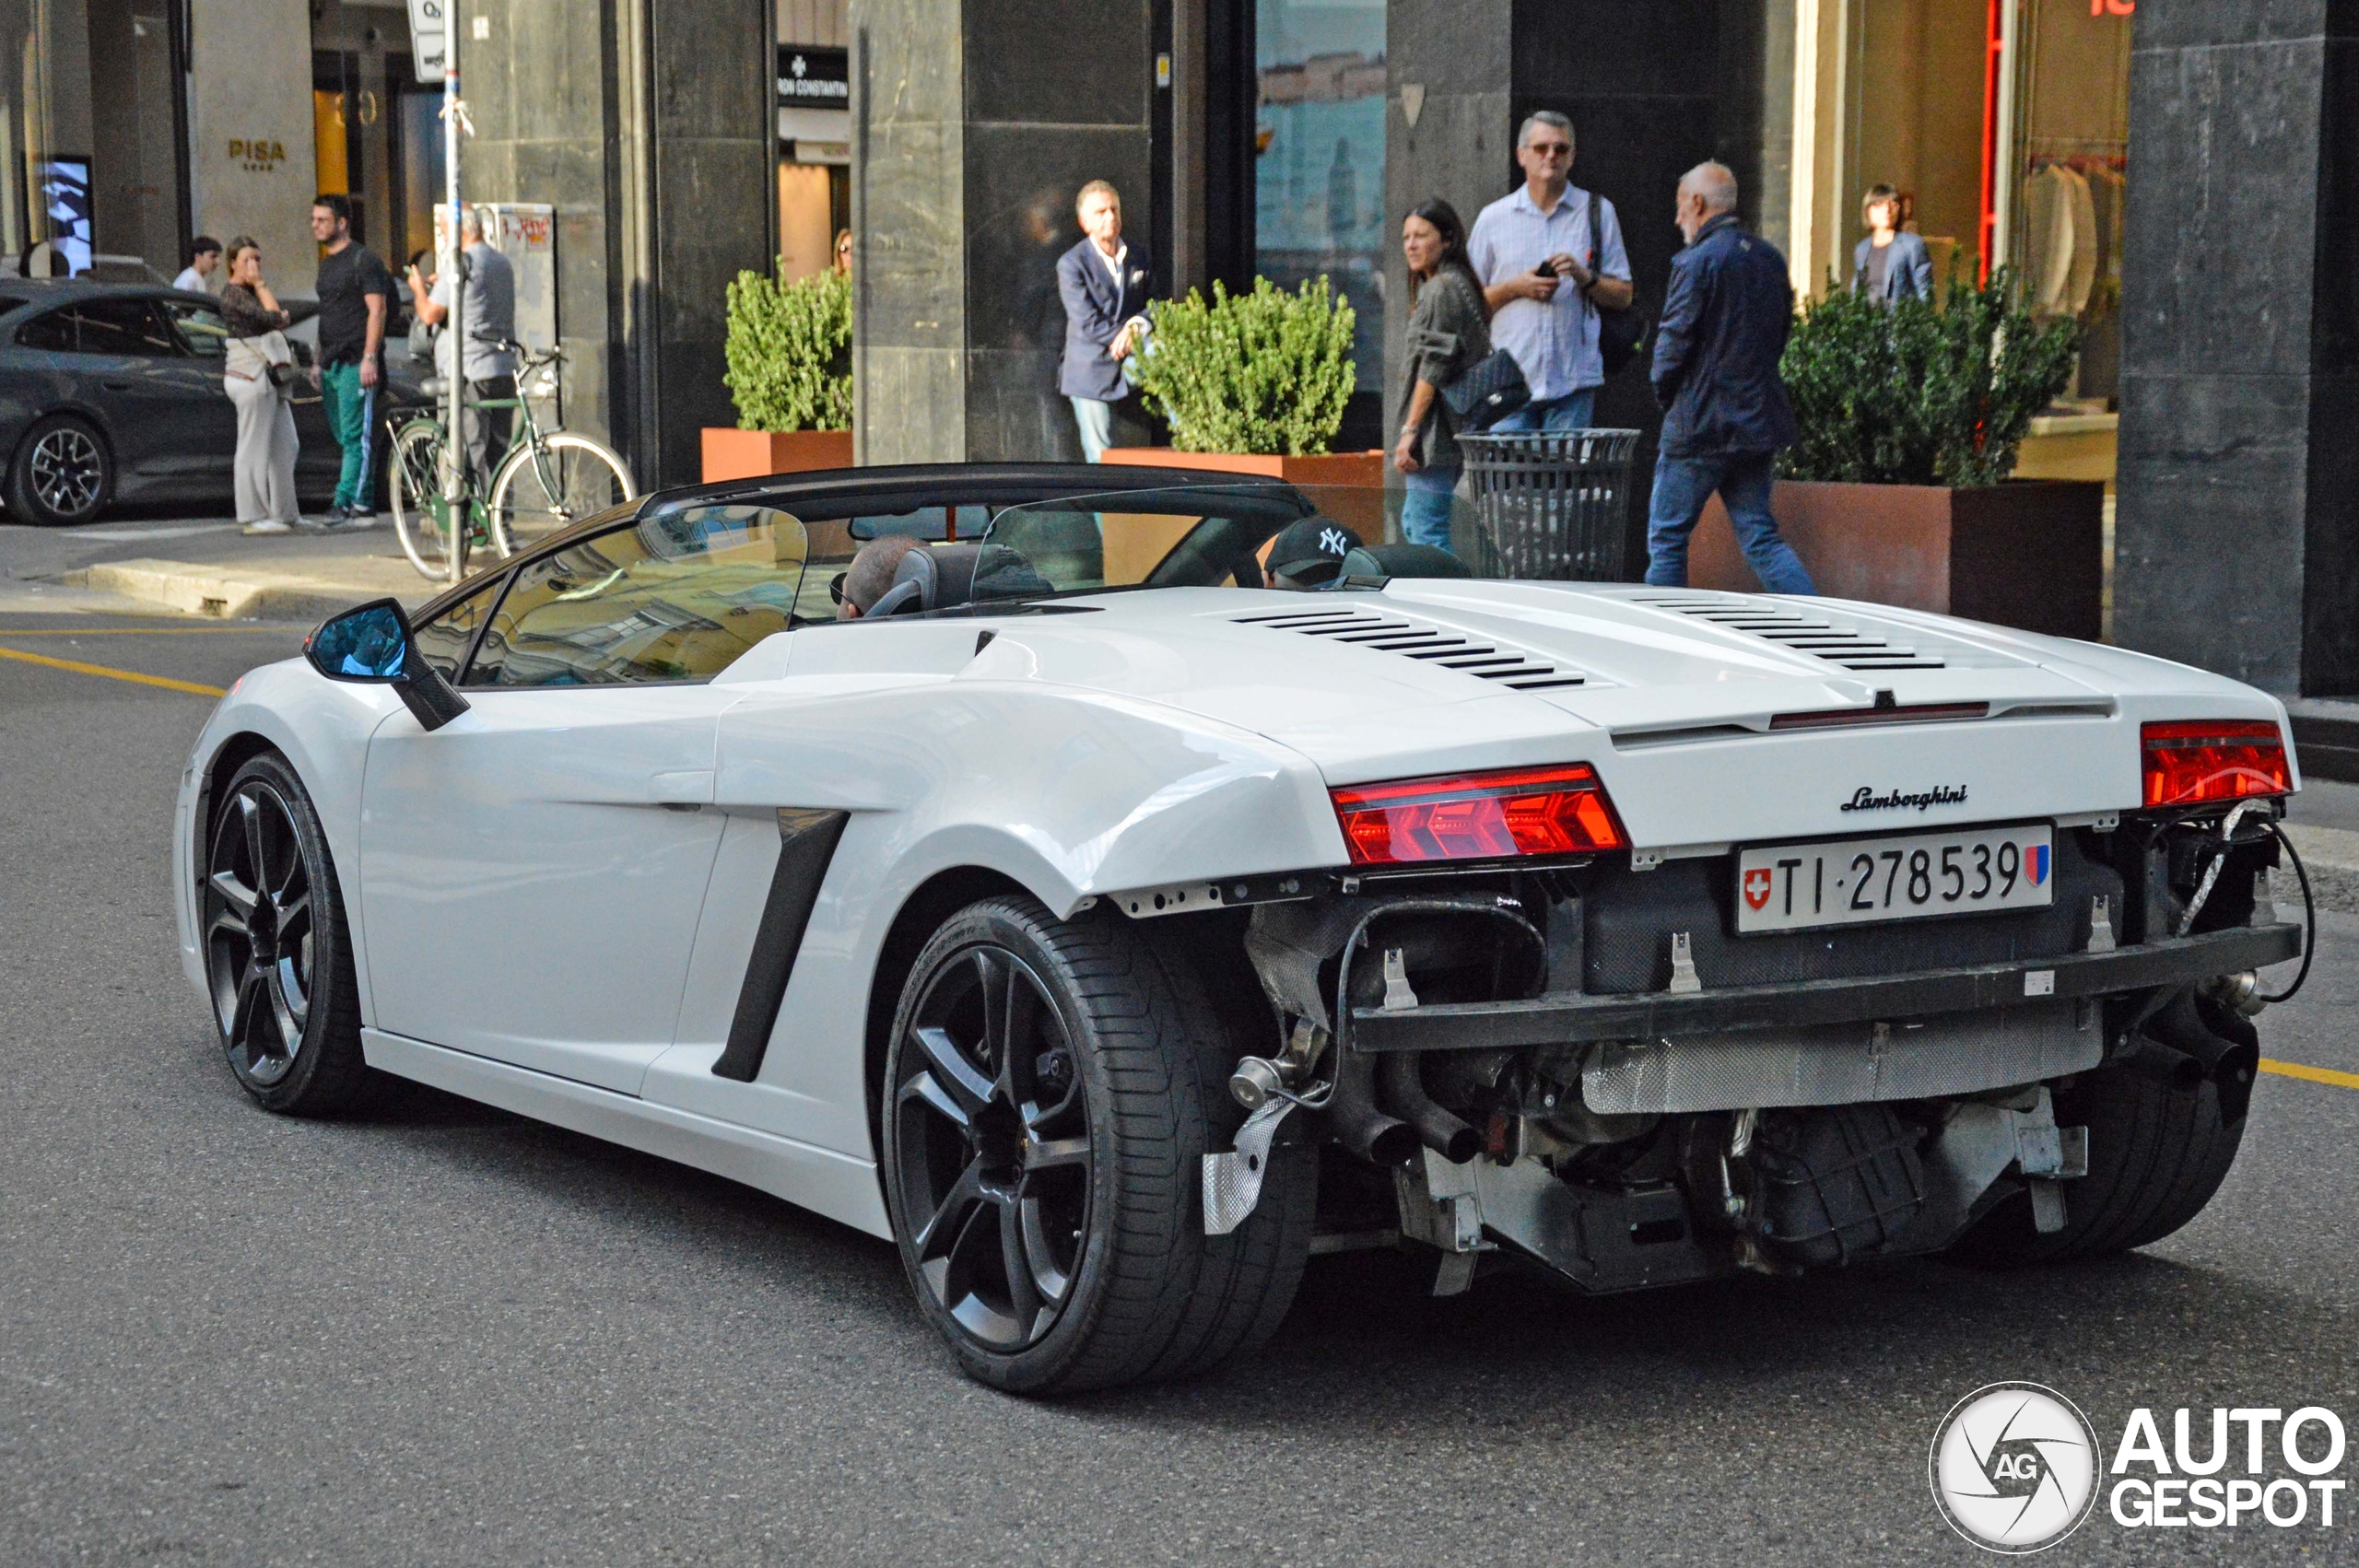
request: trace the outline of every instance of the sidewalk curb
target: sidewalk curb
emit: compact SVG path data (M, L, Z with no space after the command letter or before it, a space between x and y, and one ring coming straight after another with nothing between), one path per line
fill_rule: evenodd
M154 559L135 559L97 564L60 576L63 584L106 592L194 616L228 619L316 620L385 594L385 591L315 576L241 569L225 570L190 563ZM416 588L393 593L409 609L424 603L438 589L417 579Z

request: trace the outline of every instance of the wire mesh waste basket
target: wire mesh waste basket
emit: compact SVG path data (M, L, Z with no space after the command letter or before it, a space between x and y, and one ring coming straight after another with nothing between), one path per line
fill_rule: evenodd
M1468 434L1458 437L1472 497L1475 537L1469 564L1479 577L1617 582L1624 576L1630 473L1639 432L1632 429L1590 428L1567 431Z

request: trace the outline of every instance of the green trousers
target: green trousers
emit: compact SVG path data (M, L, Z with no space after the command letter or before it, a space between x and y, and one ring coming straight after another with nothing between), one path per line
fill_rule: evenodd
M361 386L358 362L348 362L324 368L322 378L323 409L333 435L343 453L340 474L334 504L358 513L374 511L371 456L378 388Z

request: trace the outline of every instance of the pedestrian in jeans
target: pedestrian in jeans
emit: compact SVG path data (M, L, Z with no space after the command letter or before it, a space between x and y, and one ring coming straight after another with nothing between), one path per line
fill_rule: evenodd
M1807 571L1780 535L1771 509L1774 453L1796 439L1798 428L1778 367L1792 320L1793 299L1785 260L1776 248L1738 226L1736 178L1721 164L1707 161L1684 175L1677 189L1675 221L1688 245L1674 258L1654 354L1652 379L1658 399L1666 409L1649 512L1648 584L1684 587L1689 539L1710 495L1719 492L1747 560L1765 589L1776 594L1813 594L1816 590Z
M1879 183L1869 188L1862 200L1862 219L1872 232L1857 245L1851 291L1887 306L1906 298L1932 299L1934 269L1922 237L1898 228L1901 205L1898 193L1890 184Z
M1076 216L1086 236L1057 261L1057 283L1067 323L1059 385L1074 412L1086 462L1097 462L1111 439L1111 406L1129 392L1122 361L1139 347L1138 334L1150 293L1151 273L1133 261L1121 235L1122 223L1120 193L1107 181L1093 180L1083 186L1076 199Z
M1518 191L1483 208L1467 241L1473 270L1485 289L1493 341L1514 357L1530 389L1532 402L1491 428L1496 431L1579 429L1591 425L1595 391L1604 380L1598 308L1625 310L1634 299L1630 268L1614 204L1600 199L1598 234L1590 234L1590 193L1568 183L1576 146L1571 122L1562 113L1544 110L1527 117L1519 133L1516 156L1527 181Z
M514 400L518 360L507 345L515 335L514 278L511 262L483 240L480 209L468 207L462 220L463 247L457 270L464 280L464 370L473 399L462 402L462 435L477 496L487 495L492 472L508 451L514 407L480 408L474 400ZM407 271L416 318L429 328L444 327L450 315L451 281L438 276L429 286L414 262ZM447 330L435 339L436 373L447 379L452 372L452 348Z
M350 201L341 193L321 193L311 215L311 233L326 252L317 271L319 361L324 412L343 455L339 482L325 521L330 528L368 528L375 521L371 457L377 395L382 375L382 345L395 284L381 259L350 237Z
M274 365L292 366L292 355L283 333L291 322L263 278L259 246L252 237L240 235L228 244L228 281L218 298L225 328L224 388L235 410L238 428L232 474L237 514L246 534L281 534L301 525L295 480L299 439L286 390L273 380Z
M1412 543L1449 549L1451 497L1462 472L1455 417L1439 392L1493 352L1483 290L1468 261L1463 224L1450 204L1436 198L1415 207L1403 220L1402 245L1413 304L1407 334L1410 360L1402 400L1403 420L1392 457L1406 488L1402 515L1402 533Z

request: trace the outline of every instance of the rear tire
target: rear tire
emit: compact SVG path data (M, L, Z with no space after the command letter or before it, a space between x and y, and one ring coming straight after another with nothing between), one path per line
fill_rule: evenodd
M7 474L6 497L10 511L23 521L43 526L71 526L96 521L111 500L115 476L112 458L102 435L86 420L69 415L54 415L37 421L19 443Z
M2240 1146L2247 1118L2224 1122L2217 1084L2208 1078L2190 1090L2182 1090L2118 1066L2083 1074L2073 1085L2054 1094L2058 1125L2089 1128L2089 1176L2062 1184L2068 1219L2063 1230L2042 1235L2033 1224L2029 1195L2020 1191L2002 1201L1952 1246L1953 1258L1980 1268L2009 1268L2118 1253L2160 1240L2189 1223L2207 1205L2226 1177Z
M1197 1374L1262 1343L1285 1317L1307 1259L1317 1169L1306 1147L1273 1150L1258 1212L1230 1235L1205 1236L1201 1204L1201 1156L1226 1149L1241 1117L1223 1087L1240 1047L1219 1025L1194 967L1151 946L1115 915L1060 922L1029 897L1005 896L975 903L945 921L918 956L901 994L887 1055L882 1115L884 1182L891 1224L920 1305L971 1376L1009 1392L1059 1393Z

